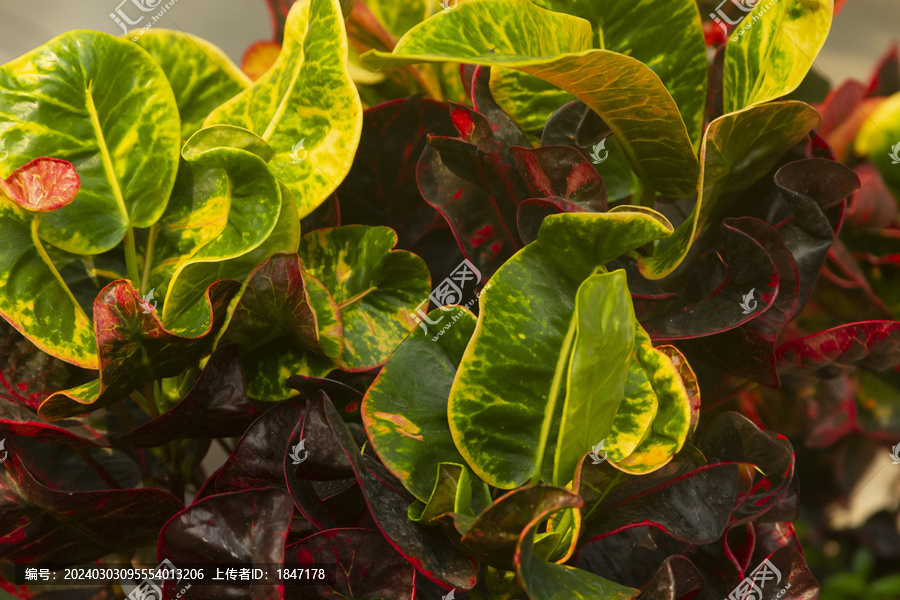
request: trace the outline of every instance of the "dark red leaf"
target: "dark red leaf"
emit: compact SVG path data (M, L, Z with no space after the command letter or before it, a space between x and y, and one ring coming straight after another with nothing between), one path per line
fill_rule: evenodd
M111 553L125 553L139 547L154 543L161 526L184 505L168 492L152 488L96 491L57 491L41 485L28 471L15 452L10 452L0 469L0 558L11 562L76 564L90 562Z
M326 530L285 548L285 565L311 563L336 563L336 582L325 585L300 586L286 586L285 600L305 600L309 598L371 600L409 600L414 597L415 579L415 568L387 542L381 532L356 528Z
M259 565L269 570L283 563L285 543L293 512L293 504L289 495L284 489L262 488L209 496L193 504L171 518L159 531L158 560L168 559L175 564L210 564L235 563ZM260 598L282 598L282 586L273 584L255 584L252 591L249 584L236 584L192 586L189 597L201 600ZM165 598L172 599L182 586L168 580L163 588Z
M338 412L324 393L320 393L310 404L309 410L304 419L304 425L317 433L315 437L307 436L306 443L311 448L329 448L336 445L342 448L352 467L369 508L379 528L394 548L416 567L422 574L449 589L453 588L465 592L476 584L476 572L473 562L454 547L439 529L419 524L408 519L407 508L413 498L406 490L393 485L385 468L370 457L361 455L357 444ZM327 425L329 432L322 428L322 424Z
M219 347L212 355L197 380L182 400L162 415L117 438L118 442L140 447L157 447L179 438L194 439L241 436L252 422L261 416L261 412L250 404L246 395L243 371L239 360L237 345L232 344Z
M779 346L777 353L780 373L785 377L790 376L793 386L802 382L836 377L853 369L880 371L894 368L900 364L900 321L868 321L840 326L806 337L789 341Z

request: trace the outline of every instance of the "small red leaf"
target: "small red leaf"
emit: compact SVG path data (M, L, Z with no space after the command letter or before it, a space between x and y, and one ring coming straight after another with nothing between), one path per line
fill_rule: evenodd
M0 189L22 208L35 212L48 212L56 210L71 203L80 189L80 179L73 165L66 160L44 157L35 159L13 172L5 182L0 182Z

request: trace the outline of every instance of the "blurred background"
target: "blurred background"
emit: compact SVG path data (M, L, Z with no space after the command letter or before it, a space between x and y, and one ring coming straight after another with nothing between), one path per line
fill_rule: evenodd
M122 31L109 16L122 0L0 0L0 64L17 57L63 32L75 29L92 29L119 35ZM849 77L864 78L894 37L900 37L900 0L848 0L835 22L827 43L817 61L817 65L826 77L837 85ZM259 40L272 38L266 0L177 0L167 11L158 27L183 30L208 40L221 48L238 64L247 45Z

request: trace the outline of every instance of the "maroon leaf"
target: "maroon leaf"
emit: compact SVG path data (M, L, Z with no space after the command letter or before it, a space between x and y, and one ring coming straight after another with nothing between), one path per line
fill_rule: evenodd
M425 576L448 589L453 588L463 591L471 589L476 584L476 571L472 561L454 547L439 529L419 524L410 520L407 515L407 509L413 498L404 490L391 484L389 475L384 467L370 457L361 455L357 444L335 408L324 393L320 393L310 404L308 412L304 419L304 427L316 432L316 437L306 436L306 444L311 448L328 448L336 445L342 448L353 469L367 504L379 528L393 547L417 568ZM328 431L323 428L322 424L327 425Z
M416 182L416 166L427 143L427 135L453 136L456 132L450 117L448 104L418 97L412 97L378 105L364 112L362 136L351 170L338 189L343 224L386 225L398 232L398 248L411 251L423 258L429 266L433 281L441 281L461 261L461 255L446 251L456 245L452 232L438 211L425 201Z
M285 485L284 472L284 459L292 431L302 418L305 405L294 400L288 400L275 405L252 423L220 470L216 479L215 488L217 493L256 488Z
M683 451L668 465L649 475L630 479L606 496L599 506L586 509L585 513L597 515L592 519L586 519L582 538L588 541L640 526L650 525L677 539L696 544L708 544L720 538L727 528L755 518L776 504L788 489L793 473L793 454L788 441L776 435L763 432L741 415L728 412L715 419L698 446L707 460L704 465L696 451ZM739 495L738 463L755 464L765 475L758 475L749 491ZM583 475L579 472L578 486Z
M877 371L888 370L900 365L900 321L869 321L840 326L806 337L789 341L779 346L777 353L779 369L783 377L790 377L791 385L836 377L856 368Z
M726 412L716 418L697 446L711 462L754 465L759 469L755 473L749 490L739 495L730 519L732 527L757 519L778 504L790 487L794 472L794 455L792 446L786 438L775 433L763 431L739 413Z
M520 171L528 186L532 198L520 203L517 218L518 230L523 241L529 243L535 240L541 223L547 215L562 212L606 212L606 187L595 169L578 150L567 146L546 146L537 149L513 148L512 152L516 159Z
M79 396L63 391L55 393L41 404L39 414L49 420L78 415L107 406L123 398L145 382L177 375L211 351L214 338L223 321L228 304L241 285L235 280L220 280L209 285L206 291L206 299L209 307L210 325L206 332L196 337L183 337L165 328L155 311L146 312L138 292L128 280L117 280L104 288L94 302L94 320L100 363L100 387L98 395Z
M836 235L843 212L844 202L860 185L858 177L848 167L823 159L814 158L793 162L780 168L775 176L775 183L785 202L773 208L767 221L775 227L793 255L798 267L800 278L799 298L795 315L804 307L811 294L830 247Z
M526 136L511 117L497 104L490 90L490 80L491 68L484 66L475 66L471 80L473 108L476 112L484 116L491 125L496 138L508 146L514 146L531 147Z
M175 564L208 564L237 563L258 565L269 570L283 563L285 543L293 512L293 504L288 493L284 490L273 488L261 488L210 496L193 504L171 518L159 531L158 560L168 559ZM283 592L280 585L270 584L241 585L236 584L193 586L189 597L199 600L217 600L227 598L281 598ZM163 589L165 598L173 598L181 586L176 586L174 581L167 581Z
M668 290L660 284L657 294L662 300L653 306L641 305L637 307L638 318L655 342L698 338L733 329L751 321L768 311L775 301L779 288L779 276L772 259L757 239L741 229L741 223L727 218L719 229L719 235L714 236L709 232L704 244L706 251L691 263L682 280L675 289L682 292L669 300L661 293ZM754 296L745 303L745 298L752 289ZM632 279L640 277L632 267Z
M11 562L76 564L90 562L110 553L124 553L154 542L162 525L184 505L168 492L151 488L122 490L84 491L57 491L41 485L28 471L15 453L10 452L0 468L0 558Z
M196 439L238 436L242 435L250 424L263 414L250 404L246 396L243 373L236 344L219 347L212 355L197 380L182 400L162 415L115 439L119 442L139 447L158 447L179 438Z
M0 318L0 355L3 359L0 363L0 398L37 410L42 401L54 392L85 383L92 379L90 372L50 356L39 349L8 323Z
M333 583L309 586L286 586L285 600L304 600L311 597L338 600L349 598L356 600L410 600L414 597L415 579L415 568L387 542L381 532L356 528L326 530L285 548L285 565L313 563L337 563L335 571L336 579Z
M41 484L57 491L93 491L137 485L141 478L140 468L131 456L118 449L110 449L109 441L87 425L70 421L62 421L51 425L43 421L27 408L0 402L0 440L5 440L6 448L0 454L15 453L32 476Z
M799 299L799 271L790 251L776 231L761 220L750 218L726 220L729 226L748 235L760 244L775 267L778 284L776 297L767 309L756 309L751 320L734 329L685 341L678 344L692 362L698 359L734 376L748 378L773 388L779 385L775 355L775 343L782 330L793 316ZM731 253L734 258L730 262L742 260ZM762 298L766 297L765 287L761 292ZM726 248L732 245L725 243Z
M33 212L51 212L69 204L74 200L80 188L80 179L73 165L65 160L53 158L37 158L17 169L5 180L0 179L0 190L21 208Z
M693 598L696 592L702 590L704 586L703 576L687 558L679 555L675 555L667 558L652 579L643 590L637 600L679 600Z
M286 385L299 393L301 397L307 400L312 400L320 390L325 392L334 405L343 415L345 421L361 422L360 410L363 397L361 392L339 381L325 378L310 377L302 375L293 375L287 379Z
M286 399L290 393L284 388L278 373L295 371L313 364L316 370L331 370L333 360L340 356L343 350L343 328L338 307L323 285L303 268L299 255L278 253L272 256L252 271L228 311L228 318L217 344L234 342L238 344L247 378L248 394L258 400L277 401ZM318 289L327 296L327 300L313 302L313 290Z
M439 211L450 225L465 256L472 261L486 279L522 246L516 227L516 212L520 201L527 197L527 190L508 147L495 137L491 126L485 117L462 105L451 104L451 117L459 133L459 138L431 136L418 164L417 179L422 196Z

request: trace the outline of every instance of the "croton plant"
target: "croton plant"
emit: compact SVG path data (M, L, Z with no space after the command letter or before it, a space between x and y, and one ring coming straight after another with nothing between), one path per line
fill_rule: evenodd
M765 598L815 599L828 572L821 546L838 538L822 508L847 497L868 462L900 440L900 216L900 76L896 49L883 60L870 83L849 82L829 92L812 65L832 26L834 0L733 1L673 0L269 0L275 37L250 46L240 68L213 44L183 32L154 28L120 36L72 30L0 68L0 448L0 557L3 589L19 598L122 598L135 581L79 587L16 582L14 564L126 567L178 564L330 565L329 578L309 585L161 586L165 598L532 599L722 599L758 586ZM846 547L864 549L864 575L880 576L900 547L894 516L882 514L879 540L844 531ZM886 578L858 597L897 598L897 581Z

